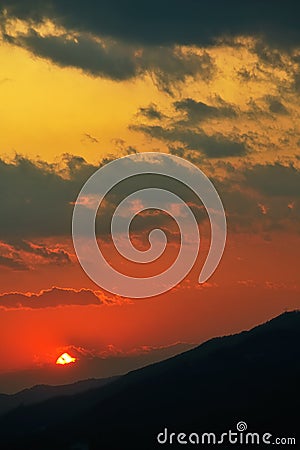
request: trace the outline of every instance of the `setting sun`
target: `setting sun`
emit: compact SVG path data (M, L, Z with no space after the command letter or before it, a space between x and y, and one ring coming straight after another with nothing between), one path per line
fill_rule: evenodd
M75 363L77 359L71 356L67 353L64 353L56 360L56 364L60 365L64 365L72 363Z

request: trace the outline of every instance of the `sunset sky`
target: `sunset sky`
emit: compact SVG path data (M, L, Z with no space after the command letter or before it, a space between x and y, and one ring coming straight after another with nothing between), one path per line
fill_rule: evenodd
M1 205L0 234L0 374L52 365L61 354L67 351L77 358L118 358L119 370L123 371L121 359L183 345L195 345L211 337L236 332L262 322L284 311L299 308L300 132L300 35L296 2L244 2L198 1L148 2L41 0L0 0L0 187ZM223 202L228 222L228 237L224 256L215 274L203 286L196 283L209 243L208 220L199 213L198 221L204 236L199 258L193 270L179 286L155 298L134 300L110 294L92 282L79 265L72 245L71 220L73 205L83 184L97 168L115 158L138 152L169 152L193 162L213 181ZM145 216L137 226L133 237L138 245L145 245L145 232L157 225L172 229L172 224L160 216L148 225ZM110 241L102 234L103 245L115 264ZM175 238L170 252L176 252L178 242Z

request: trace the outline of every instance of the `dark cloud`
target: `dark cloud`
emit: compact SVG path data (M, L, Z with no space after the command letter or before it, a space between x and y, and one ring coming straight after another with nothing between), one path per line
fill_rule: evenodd
M279 98L275 96L274 96L269 95L265 97L265 99L267 102L269 109L270 112L272 113L284 115L288 115L289 114L288 111Z
M279 93L289 93L293 90L297 90L297 82L300 68L299 64L300 60L297 50L294 52L280 46L276 48L260 38L255 40L254 45L249 43L245 44L246 48L257 57L258 61L255 62L250 69L244 68L237 70L237 74L240 79L247 82L249 81L264 82L267 80L271 82ZM300 44L295 42L295 48L298 49ZM270 95L270 99L273 97L280 102L282 101L274 96ZM284 47L284 39L282 39L283 47ZM281 76L283 72L285 76ZM273 113L272 109L269 110Z
M258 79L258 77L253 67L251 70L249 70L243 66L242 68L237 70L237 75L240 80L244 82L246 82L253 81Z
M204 2L189 0L183 4L181 0L175 0L171 3L154 0L150 2L141 2L137 0L126 2L119 0L87 0L83 3L79 0L10 0L0 0L0 6L8 10L8 15L16 17L38 21L50 18L68 29L116 38L118 40L145 45L166 45L183 44L203 46L213 44L215 40L223 37L230 38L241 35L258 35L263 37L266 41L279 48L289 48L300 44L300 32L298 20L299 14L299 2L292 0L280 1L254 0L250 2L242 2L238 0L230 0L226 2L219 0Z
M58 36L42 36L32 29L28 34L20 35L16 38L5 35L6 39L11 43L24 47L40 57L46 58L59 65L65 67L73 67L78 68L94 76L103 76L118 81L132 78L138 74L138 67L131 49L121 44L111 43L105 45L90 37L77 37L76 40L66 35Z
M151 104L146 107L140 107L138 111L137 115L143 116L151 120L157 119L160 120L164 118L164 114L158 110L157 105L153 104Z
M3 12L1 21L3 32L3 38L9 42L27 49L34 54L47 59L63 67L72 67L77 68L93 76L105 77L117 81L122 81L149 74L158 88L173 96L176 87L190 77L199 78L208 82L214 77L216 70L211 56L207 53L200 54L190 49L196 47L203 49L221 42L237 45L234 39L238 36L255 36L257 43L252 49L264 64L282 67L285 63L282 56L282 50L289 50L300 45L300 30L296 19L299 8L297 0L287 0L284 5L278 0L273 1L271 6L266 0L243 3L237 0L231 0L225 3L220 0L205 3L188 0L183 6L180 0L173 1L171 6L166 2L141 2L134 0L125 3L120 0L108 1L87 0L84 4L78 0L71 2L67 0L0 0L0 8ZM5 25L10 18L26 19L31 27L27 33L11 35ZM56 25L65 27L62 35L39 33L37 26L48 19L54 21ZM248 79L252 75L246 69L239 74L244 79ZM191 46L189 51L181 46Z
M273 47L266 44L266 42L265 42L260 39L255 44L253 48L253 52L259 57L260 62L264 63L265 65L284 69L286 68L286 64L284 61L282 53L276 48L273 48ZM282 40L283 44L284 40Z
M14 162L8 163L0 161L0 179L1 211L0 232L2 237L0 265L17 270L25 270L30 268L31 258L35 261L40 260L42 264L70 264L70 256L62 247L45 245L44 236L71 236L71 222L73 206L78 194L87 178L101 166L88 165L81 157L65 156L64 167L37 162L18 157ZM232 154L232 149L227 149L221 137L215 137L216 141L205 135L189 132L179 134L159 127L148 128L154 136L170 141L181 140L185 145L171 148L172 152L199 165L209 174L223 200L231 229L248 231L253 229L254 224L271 229L276 226L289 227L299 223L300 215L299 205L300 171L294 165L270 164L243 165L238 169L224 160L207 158L205 154L212 150L219 152L219 156ZM110 220L117 205L132 192L154 186L174 192L190 204L198 222L205 220L206 216L201 204L182 183L154 175L145 175L130 178L126 185L120 184L108 194L105 205L100 208L96 226L98 237L106 241L110 233ZM169 216L153 213L143 215L136 219L131 230L137 239L146 230L160 226L173 232ZM188 150L187 146L199 148L207 144L206 151ZM223 173L222 178L217 177L218 169ZM231 146L232 142L227 141L227 145ZM172 238L177 239L176 232Z
M12 257L1 255L0 256L0 266L5 267L18 271L28 270L29 268L26 263L17 257Z
M150 74L158 87L169 94L173 94L173 89L180 83L185 81L188 76L197 77L207 81L215 75L213 59L205 52L201 55L190 52L186 52L174 47L147 47L143 49L117 41L98 39L90 35L72 35L66 34L58 36L42 35L31 28L26 34L19 34L17 37L4 33L3 37L9 43L23 47L40 57L45 58L62 67L72 67L80 69L93 76L99 76L118 81L124 81L141 75Z
M228 228L230 231L260 233L264 232L281 231L299 232L300 208L300 203L297 198L299 191L299 184L297 193L292 189L289 190L289 195L285 195L285 187L274 179L275 174L271 171L269 166L257 165L252 168L243 167L239 170L235 169L231 173L231 177L224 180L215 180L215 184L221 196L227 216L228 222ZM285 175L289 173L288 167ZM280 170L284 170L282 165ZM289 171L292 175L293 170ZM248 172L252 172L250 176Z
M52 249L43 244L30 242L22 239L12 239L6 243L12 246L15 252L23 252L34 255L40 257L43 261L51 262L57 264L61 264L72 263L69 255L64 249L58 248Z
M300 70L296 75L295 73L294 82L294 90L295 88L296 93L300 93Z
M236 109L232 106L222 101L220 106L212 106L205 103L196 101L191 98L186 98L179 101L174 102L175 110L186 113L187 117L187 121L191 123L198 123L203 121L207 119L227 117L232 118L236 116Z
M18 156L10 163L0 160L0 189L1 211L0 231L3 239L7 236L14 236L14 238L24 238L24 236L44 236L65 234L69 235L71 231L71 222L72 204L75 200L83 183L96 168L89 165L80 157L65 157L65 164L64 173L59 173L59 168L43 162L33 162L25 158Z
M15 292L4 293L0 295L0 308L10 309L21 308L25 308L36 309L40 308L73 305L101 305L103 302L98 293L87 289L83 289L79 290L54 287L48 290L44 290L37 294L34 293L26 294Z
M88 142L92 144L99 143L99 140L95 137L88 133L84 133L84 139L81 141L86 142Z
M266 165L258 164L250 167L244 171L244 175L247 185L252 187L266 195L271 196L279 196L300 197L300 171L291 164L287 166L277 163L273 164L264 164Z
M223 160L213 160L204 158L197 152L189 151L182 147L169 149L172 153L189 160L200 167L207 173L217 189L224 205L227 217L229 231L244 232L267 232L277 230L289 230L295 232L299 232L300 208L300 170L292 165L285 165L281 163L248 165L244 164L237 167L230 163ZM199 224L206 218L203 210L192 208ZM186 194L189 203L197 203ZM220 170L223 174L220 178L218 174Z
M180 127L164 128L161 126L150 125L152 126L142 125L131 126L134 131L139 131L154 138L162 140L171 143L177 142L182 144L187 149L201 151L207 158L219 158L241 156L247 154L249 150L245 143L227 137L219 133L210 136L200 129L195 131L193 130Z
M174 89L184 82L189 77L198 78L208 82L215 76L216 70L213 58L205 51L201 54L196 54L191 51L185 51L177 47L161 47L145 47L140 58L141 67L143 72L152 75L154 82L158 88L170 95L174 95Z
M63 249L57 246L54 248L49 248L45 245L40 243L35 243L18 238L11 238L6 241L0 241L0 266L9 268L15 270L30 270L36 267L37 264L49 264L62 265L69 264L72 262L68 253Z

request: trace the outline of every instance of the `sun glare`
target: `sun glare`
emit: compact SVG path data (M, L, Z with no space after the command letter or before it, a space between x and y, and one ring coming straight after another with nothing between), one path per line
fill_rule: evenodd
M60 365L64 365L77 362L75 361L78 359L71 356L67 353L63 353L62 355L57 358L56 363L56 364Z

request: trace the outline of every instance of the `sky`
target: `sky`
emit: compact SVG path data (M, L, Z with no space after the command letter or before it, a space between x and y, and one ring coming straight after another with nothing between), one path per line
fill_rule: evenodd
M0 188L1 205L0 236L0 379L2 374L53 366L61 353L68 350L80 360L101 361L97 376L127 371L133 356L145 363L145 357L190 347L210 338L247 329L284 311L299 308L300 130L300 32L298 24L299 6L296 1L246 1L181 2L94 1L42 0L0 0ZM226 249L218 269L206 283L199 285L197 279L209 247L210 236L207 217L190 193L177 186L194 212L203 237L199 256L193 269L181 283L170 291L149 299L123 298L105 291L88 278L77 261L71 235L72 212L78 193L91 174L116 158L142 152L160 152L179 156L195 164L212 180L225 207L228 229ZM149 232L157 226L165 230L169 239L168 254L150 269L121 264L106 230L113 209L124 194L121 189L111 196L100 213L99 240L111 263L128 271L161 270L173 260L178 250L178 231L171 219L162 214L139 216L132 230L132 240L138 248L146 248ZM6 390L3 380L0 391Z

